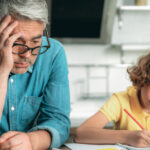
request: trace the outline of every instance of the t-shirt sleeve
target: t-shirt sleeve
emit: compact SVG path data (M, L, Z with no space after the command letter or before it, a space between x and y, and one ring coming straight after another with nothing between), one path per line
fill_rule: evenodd
M113 94L105 104L101 107L100 111L107 117L109 121L113 121L116 122L120 119L121 107L120 103L117 96L114 94Z

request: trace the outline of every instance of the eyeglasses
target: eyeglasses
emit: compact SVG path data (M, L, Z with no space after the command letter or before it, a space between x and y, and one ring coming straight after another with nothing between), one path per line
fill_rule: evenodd
M50 48L50 44L48 36L48 32L47 29L45 29L46 33L46 37L48 45L49 46L40 46L34 47L32 48L27 46L27 45L15 43L13 45L12 53L15 54L22 54L26 53L26 52L31 50L31 54L34 55L39 55L44 53Z

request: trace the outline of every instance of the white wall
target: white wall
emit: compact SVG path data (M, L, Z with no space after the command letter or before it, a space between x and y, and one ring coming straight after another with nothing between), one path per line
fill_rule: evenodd
M149 50L134 50L122 51L121 46L105 45L95 44L64 44L67 56L69 67L69 78L70 82L71 100L71 120L72 126L78 126L93 114L98 111L112 93L120 91L125 90L131 83L128 77L126 70L129 65L136 63L139 56L143 55L149 52ZM106 65L110 66L107 69L103 66L98 68L94 67L89 69L91 78L88 81L87 78L90 75L85 67L78 67L74 65L88 65ZM122 0L118 0L118 6L123 5L128 5L126 4L132 5L133 1L129 1L125 3L124 4ZM131 33L129 29L133 26L129 24L126 31ZM85 94L87 97L87 91L89 95L89 98L84 99ZM130 41L130 36L125 38ZM117 43L121 43L121 39L119 42L119 37ZM146 19L143 23L148 23ZM140 34L133 33L137 36ZM101 78L105 76L107 78ZM120 33L122 32L117 32Z
M128 78L128 74L126 72L127 67L126 65L120 65L119 67L113 66L111 65L120 64L123 59L124 64L132 64L136 62L138 57L141 55L147 53L144 51L128 51L124 52L124 56L122 57L120 48L106 45L78 45L72 44L74 45L68 44L66 45L64 44L66 51L68 62L69 65L84 64L108 64L110 65L109 74L109 92L111 93L115 91L125 90L127 86L131 84ZM69 67L70 76L69 74L71 84L75 83L75 81L77 81L82 82L86 77L86 72L85 68L71 67ZM102 68L95 68L91 69L91 74L93 71L96 77L98 73L99 74L100 74L99 70L102 69L104 70L103 66ZM105 83L102 81L101 83L99 92L103 91L103 87L105 87ZM96 83L95 88L96 90L96 86L100 86ZM101 75L105 74L103 70ZM72 94L75 91L71 91ZM76 97L72 97L72 101L74 98Z
M125 65L120 65L120 67L115 67L111 65L120 64L123 59L124 63L124 64L135 63L138 57L148 52L143 51L125 51L123 55L123 57L119 46L99 45L88 45L68 44L64 44L67 56L69 66L71 65L88 64L108 64L112 67L109 68L108 76L109 84L109 94L113 93L118 91L125 90L127 86L131 85L131 84L128 78L128 73L127 75L126 70L127 66ZM81 97L87 90L86 72L85 68L79 67L69 67L69 77L70 82L71 100L71 120L72 126L77 126L79 125L97 111L104 103L107 99L107 95L106 97L101 94L106 92L106 81L105 79L94 81L94 80L90 82L90 87L89 91L92 95L92 93L97 93L98 95L103 97L95 100L93 99L88 99L86 100L81 98ZM96 68L91 69L91 76L104 75L105 75L106 72L104 70L103 66L102 68Z

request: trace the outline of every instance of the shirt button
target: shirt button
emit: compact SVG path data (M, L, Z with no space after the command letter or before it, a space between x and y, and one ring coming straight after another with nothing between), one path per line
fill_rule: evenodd
M15 110L14 106L12 106L11 109L13 112Z
M12 83L15 81L12 79L9 81Z

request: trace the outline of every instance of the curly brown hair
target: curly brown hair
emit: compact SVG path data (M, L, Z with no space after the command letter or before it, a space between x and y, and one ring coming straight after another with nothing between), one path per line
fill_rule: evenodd
M127 71L129 75L131 81L133 85L139 89L140 89L145 85L149 85L150 83L150 53L146 55L141 57L138 61L137 65L135 65L127 69Z

